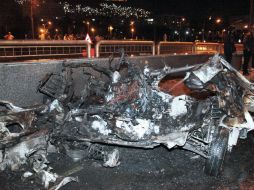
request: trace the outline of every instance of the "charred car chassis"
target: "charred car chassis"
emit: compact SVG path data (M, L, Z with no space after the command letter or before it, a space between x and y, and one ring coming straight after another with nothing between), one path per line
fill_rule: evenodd
M249 131L253 130L254 124L250 112L254 111L253 93L254 89L253 84L247 80L221 57L217 54L206 63L194 66L175 69L166 66L162 69L152 70L147 66L142 70L127 60L123 51L118 63L113 66L111 58L106 68L93 63L75 64L63 64L62 72L49 74L42 79L37 90L45 95L45 104L26 108L17 107L10 102L1 101L0 122L0 162L0 170L19 170L22 165L27 165L32 169L24 173L24 177L39 176L45 188L48 188L51 182L55 183L59 181L58 185L54 186L56 189L69 182L78 179L70 177L62 177L52 172L47 160L47 155L53 152L60 152L78 160L85 156L102 159L105 167L114 167L119 165L119 153L117 149L107 151L101 150L100 145L113 145L143 148L153 148L164 144L168 149L180 147L198 154L206 158L205 173L217 176L221 170L226 151L231 151L232 147L237 144L238 138L246 138ZM160 90L159 83L164 77L179 71L187 72L183 82L191 89L198 91L208 91L213 94L205 99L199 100L187 95L173 96ZM104 80L100 77L96 77L88 73L84 73L88 79L83 85L83 89L80 96L74 96L72 69L80 69L88 67L105 75L109 80Z

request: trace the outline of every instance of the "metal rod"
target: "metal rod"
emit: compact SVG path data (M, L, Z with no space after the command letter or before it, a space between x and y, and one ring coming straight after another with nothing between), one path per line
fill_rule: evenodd
M34 23L33 10L33 0L30 0L30 13L31 25L32 35L32 39L35 39L34 27Z

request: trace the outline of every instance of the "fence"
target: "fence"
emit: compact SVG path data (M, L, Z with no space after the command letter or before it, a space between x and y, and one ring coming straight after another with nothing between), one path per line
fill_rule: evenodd
M124 40L123 41L117 40L102 40L96 44L96 57L106 57L113 54L119 50L120 49L124 49L125 52L130 55L144 56L145 55L155 55L155 43L152 41L138 41L128 40L130 41Z
M98 57L107 57L115 53L120 49L124 49L127 54L131 56L133 55L138 56L150 55L177 54L205 54L224 53L223 48L223 44L219 43L203 43L181 42L159 42L156 49L155 42L151 41L122 40L102 40L95 45L95 56ZM91 55L91 45L87 41L81 40L70 41L58 40L44 41L30 40L18 41L20 40L9 41L5 41L1 40L0 43L0 60L4 58L6 59L11 58L23 58L28 59L41 57L44 58L49 58L74 56L78 57L83 56L89 58L94 55ZM243 50L243 44L236 44L236 50L238 54L242 54Z
M163 54L192 54L193 52L193 47L194 49L193 43L189 42L160 42L157 47L157 53L158 55Z
M160 42L158 45L157 49L157 53L158 55L167 54L210 54L219 53L223 54L224 52L224 45L221 43L199 43L201 42L196 43L188 42L190 43L182 42ZM235 44L236 50L236 51L238 54L242 54L243 52L243 45L241 44Z
M79 56L83 55L90 58L91 46L87 41L80 40L74 41L55 40L46 41L29 40L21 41L16 40L14 41L0 41L0 57L11 58L15 57L16 58L21 57L25 58L38 57L46 57L67 56Z

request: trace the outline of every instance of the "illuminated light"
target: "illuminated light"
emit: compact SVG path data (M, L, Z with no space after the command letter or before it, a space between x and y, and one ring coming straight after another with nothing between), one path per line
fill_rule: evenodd
M48 25L52 25L52 22L50 21L48 21Z
M93 21L97 20L93 18L92 21Z
M62 5L64 10L65 14L70 13L74 14L77 13L87 16L96 16L113 17L117 16L127 18L134 18L132 17L139 18L146 18L151 14L150 12L140 8L136 8L132 7L117 5L113 3L114 4L101 3L98 8L93 8L89 6L84 6L80 4L76 5L72 5L67 2L63 2L59 4Z
M91 32L95 33L93 32L95 32L95 28L91 28Z
M244 25L244 28L247 29L248 27L248 25Z
M189 31L186 31L185 34L188 35L189 35Z
M217 19L216 20L217 25L218 24L222 22L223 21L219 18Z
M186 55L188 55L187 51L185 54Z
M40 29L40 32L43 33L46 31L44 29Z
M213 32L210 30L207 32L210 34Z
M183 22L187 19L184 18L182 18L182 22Z
M241 43L242 42L240 38L238 41L238 43Z
M60 29L55 29L56 32L60 31L58 30Z
M132 21L131 20L130 25L134 25L135 23L136 22Z
M43 22L45 20L43 18L39 21Z
M223 29L222 32L226 32L226 29Z
M212 18L212 16L209 16L209 20L213 19Z
M205 46L198 46L197 49L199 51L206 51L207 49L207 47Z
M131 29L132 34L135 30L134 28L131 28Z
M108 28L109 31L112 31L114 28L110 25Z

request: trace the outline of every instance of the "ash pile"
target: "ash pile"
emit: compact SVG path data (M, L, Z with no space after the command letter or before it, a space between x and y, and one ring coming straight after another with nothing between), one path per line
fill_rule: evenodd
M221 57L216 55L206 63L195 66L174 69L166 66L158 70L152 70L146 65L143 70L127 59L125 54L122 50L117 64L113 64L113 57L105 67L91 62L79 64L73 63L63 63L63 70L59 73L49 73L38 85L38 91L45 95L44 104L24 108L18 107L9 102L1 101L0 120L0 170L18 172L24 181L32 180L41 185L46 189L59 189L66 184L72 181L78 182L78 178L55 174L47 158L52 154L66 154L75 161L89 158L97 160L105 167L116 167L120 164L118 146L130 147L149 149L162 145L169 149L180 147L200 155L206 159L205 173L216 176L221 172L225 153L231 151L232 147L237 144L237 138L247 138L247 133L253 129L254 123L250 112L254 111L253 102L253 85L242 76ZM199 100L187 95L173 96L160 90L159 85L160 81L166 76L178 72L187 72L186 76L183 80L188 87L197 91L209 91L212 95L203 100ZM77 84L74 80L75 76L73 70L80 70L87 80ZM80 85L82 89L78 96L75 91L75 85ZM86 71L90 69L98 73L94 75Z

